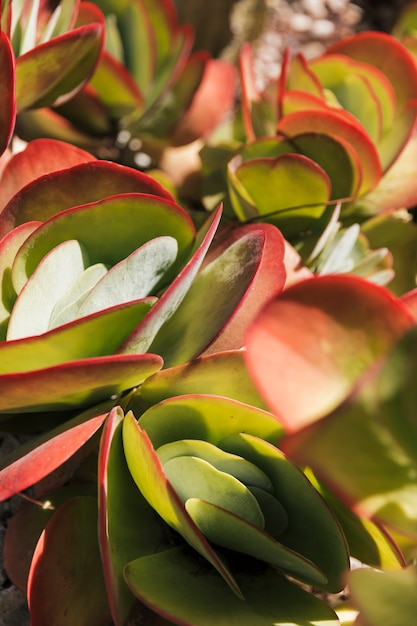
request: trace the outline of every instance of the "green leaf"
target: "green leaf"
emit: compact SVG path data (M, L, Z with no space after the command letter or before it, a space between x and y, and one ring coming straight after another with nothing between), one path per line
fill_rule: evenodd
M272 492L272 485L266 474L261 471L258 467L237 455L227 453L214 445L206 441L187 439L183 439L165 444L157 449L157 453L164 468L166 462L174 458L189 456L196 457L209 463L215 468L220 471L231 475L247 486L254 487Z
M155 302L155 298L147 298L135 302L124 304L70 323L37 336L14 341L6 341L0 342L0 374L17 374L64 364L69 361L113 355L116 350L148 312Z
M312 221L320 217L331 194L331 186L329 178L324 170L312 160L302 155L286 154L273 159L265 158L244 162L236 168L229 180L232 187L236 178L253 207L255 214L280 227L287 238L311 226ZM253 217L242 206L237 206L235 201L234 210L245 219ZM298 184L303 179L303 185Z
M73 284L70 288L65 291L61 298L57 299L50 316L49 330L69 322L73 321L76 317L82 303L101 278L107 273L106 265L98 263L87 268Z
M381 572L368 569L359 569L351 574L349 583L353 599L360 612L361 623L370 626L408 626L414 622L417 609L417 568L414 564L401 572Z
M137 422L132 413L127 413L123 425L123 443L127 464L134 480L142 494L153 508L169 526L181 534L187 542L209 562L221 575L237 596L242 597L239 588L230 572L196 526L186 511L183 504L167 479L163 471L162 466L149 438L146 433Z
M106 624L110 622L110 617L97 540L97 502L95 498L85 496L72 498L62 505L55 513L42 534L35 550L28 582L28 601L33 626L42 626L46 623L56 626L91 626L91 624Z
M174 276L179 267L189 253L194 241L195 229L190 219L184 211L172 202L145 194L127 193L122 195L110 197L91 204L73 208L54 216L37 229L21 248L15 259L14 266L16 285L19 290L34 271L41 260L50 250L60 243L69 239L76 239L86 250L90 264L103 263L111 267L128 256L146 242L160 236L172 236L177 240L179 252L177 261L169 275Z
M247 520L225 508L221 508L214 503L208 502L203 499L192 498L185 503L186 510L206 537L215 544L250 556L276 567L281 573L285 573L295 577L306 583L319 586L326 585L327 577L312 563L302 556L290 550L265 533L258 527Z
M161 520L148 504L136 486L127 467L123 450L122 431L123 412L117 406L109 415L105 423L100 446L98 471L99 491L99 540L108 597L113 619L117 625L125 624L129 612L132 607L134 598L127 585L123 576L123 568L131 560L158 551L165 542L164 528Z
M247 487L233 476L217 469L207 461L193 456L179 456L164 462L163 467L164 472L176 493L185 505L188 512L187 501L198 497L208 502L218 506L242 518L258 528L264 528L264 517L256 499Z
M45 221L66 210L78 206L99 201L118 194L137 193L151 194L173 201L172 196L158 183L148 175L128 167L106 161L80 162L82 154L71 154L70 150L62 148L62 142L44 140L44 146L40 140L30 143L24 153L26 157L13 156L13 168L6 169L6 181L11 178L8 169L14 169L14 175L21 186L11 190L9 201L0 216L0 232L5 233L21 223L34 220ZM45 158L44 153L47 149L54 157L52 171L44 171L46 165L41 166L36 159ZM61 160L53 154L62 150ZM25 172L30 166L30 172Z
M170 398L152 407L141 416L140 423L156 449L165 444L174 441L185 439L194 439L207 441L215 445L229 435L241 432L246 432L275 444L282 431L277 418L272 414L234 400L218 396L197 394Z
M28 372L5 374L0 379L0 386L2 393L0 399L0 413L6 413L26 411L45 411L77 409L88 406L107 399L115 399L125 392L141 384L144 380L162 367L163 361L158 355L142 354L138 355L110 355L102 357L86 358Z
M179 306L171 317L161 328L150 347L150 351L161 354L167 367L189 361L203 351L227 323L252 285L262 257L264 246L264 237L262 231L256 231L244 235L228 247L199 273ZM210 293L210 301L206 298ZM242 347L238 344L235 348Z
M259 467L270 479L274 487L274 493L288 515L288 526L279 537L279 542L286 547L312 562L327 578L327 583L322 582L321 587L331 592L340 591L344 585L343 576L349 568L349 561L345 538L336 519L318 493L299 469L292 464L278 448L243 431L241 433L226 437L218 445L229 452L241 455Z
M86 261L80 244L74 240L69 240L60 244L49 252L41 261L34 272L21 290L14 304L8 325L7 336L8 341L41 334L47 331L50 326L51 314L58 300L70 289L83 273ZM13 283L14 288L18 293L18 286Z
M158 613L186 626L197 624L201 626L269 626L304 626L315 623L321 626L335 626L339 623L334 613L327 605L269 569L263 573L241 574L237 576L246 600L242 600L233 595L222 580L202 566L200 562L178 548L133 561L125 569L125 576L130 587L139 598Z
M107 308L145 297L158 290L158 285L163 284L166 272L176 260L178 248L177 241L172 237L167 236L154 238L146 243L110 269L92 289L82 303L77 314L77 319Z
M214 354L194 360L187 364L165 369L151 377L141 386L140 394L136 394L132 397L130 407L137 416L152 405L170 397L196 393L201 393L225 396L256 407L262 409L267 408L257 391L244 364L242 350Z
M34 107L49 106L68 97L81 88L93 72L101 51L103 40L104 22L97 22L77 28L34 48L18 58L16 65L16 99L18 111Z

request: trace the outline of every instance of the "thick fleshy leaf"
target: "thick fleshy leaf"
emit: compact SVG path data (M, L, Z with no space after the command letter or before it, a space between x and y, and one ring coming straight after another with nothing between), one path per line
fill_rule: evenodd
M177 240L179 251L178 258L172 271L173 277L194 243L195 230L190 218L179 206L167 200L146 194L127 193L120 196L115 196L93 203L62 212L45 222L32 236L28 238L16 257L13 268L13 279L17 289L21 288L45 255L58 244L69 239L76 239L86 250L91 265L100 262L112 266L125 258L143 244L156 237L169 235Z
M275 416L267 412L231 399L212 395L195 394L191 395L170 398L150 408L140 419L140 423L156 448L168 443L182 439L201 439L216 445L227 436L242 432L247 432L275 444L283 431Z
M281 419L289 431L294 431L320 418L337 406L349 393L362 373L388 352L393 345L413 324L413 318L404 305L383 288L355 276L324 276L306 280L290 287L266 307L247 332L247 364L257 386L267 403Z
M18 111L22 111L31 107L49 106L55 103L62 102L73 94L75 90L81 89L94 70L102 50L104 29L102 14L97 8L96 15L97 21L77 28L38 46L18 58L16 65L16 99Z
M40 224L40 222L28 222L10 232L7 236L3 237L0 242L0 266L1 288L0 313L0 325L1 330L0 334L1 340L5 340L8 319L17 295L13 287L11 279L11 270L15 255L22 244L25 240Z
M243 354L241 350L212 354L173 368L165 369L152 376L142 385L139 393L132 396L129 406L138 417L146 409L155 404L170 397L196 393L219 395L225 396L262 409L267 408L257 391L245 367Z
M329 416L288 438L284 445L291 457L304 464L311 466L317 475L361 514L378 520L388 526L413 536L417 537L417 512L416 485L417 459L415 411L416 395L415 382L417 331L415 326L400 340L383 365L365 376L353 394ZM338 445L338 455L333 454L337 442L343 441L343 446ZM349 462L353 453L355 457L355 464Z
M395 90L398 105L400 108L409 100L417 97L417 69L412 57L400 42L390 35L378 32L368 31L344 38L330 46L326 52L346 55L358 61L370 64L386 75Z
M231 189L233 206L239 218L244 220L257 216L262 217L280 227L287 238L301 231L311 227L311 222L322 214L326 202L331 198L331 186L329 178L324 170L318 165L303 155L291 154L285 154L275 159L265 158L239 163L234 160L229 164L229 181ZM238 194L241 187L251 207L251 212L247 211L246 207L241 203ZM305 182L301 187L299 183L301 179ZM271 207L271 198L275 199Z
M247 291L231 318L215 340L209 346L205 351L204 355L227 350L232 350L244 345L244 338L247 328L266 303L283 290L287 277L286 265L284 260L285 250L285 242L279 230L270 224L245 225L235 229L216 244L209 253L207 261L213 259L240 237L257 230L261 230L265 238L261 257L258 269L253 279L250 290Z
M158 551L166 539L162 522L148 504L138 490L127 467L123 450L122 435L122 422L124 415L120 408L116 408L109 414L104 427L100 446L99 461L99 540L108 597L113 619L117 626L124 625L133 604L134 598L123 577L123 568L130 560Z
M176 259L178 248L177 241L172 237L156 237L146 243L110 269L98 282L89 293L82 303L77 314L77 319L116 305L146 297L151 294L158 291L158 285L164 281L164 275Z
M332 112L320 110L310 110L307 116L304 111L296 111L282 118L278 124L277 131L297 144L297 136L313 132L313 133L334 135L341 138L350 144L358 154L362 168L362 183L360 189L361 194L368 192L376 186L382 175L382 166L375 146L364 129L354 117L341 110L334 110Z
M256 229L250 232L244 233L229 246L199 273L181 303L172 316L164 325L156 336L150 347L150 351L161 354L167 367L178 365L198 356L217 335L227 323L252 287L259 269L265 244L264 232ZM238 342L241 337L237 336L236 341L231 347L235 349L242 347ZM211 301L206 300L209 293Z
M194 498L189 500L185 504L187 511L203 533L212 543L253 557L273 566L282 572L289 574L306 583L320 587L326 584L327 580L326 576L306 558L290 550L246 520L233 514L227 509L218 507L206 501Z
M417 609L417 566L413 565L400 572L381 572L368 569L360 569L352 573L349 580L350 587L354 604L360 610L360 622L369 626L408 626L414 622Z
M310 470L304 470L310 481L323 497L340 524L344 533L349 549L349 554L360 562L379 569L388 569L393 570L403 568L406 564L405 557L395 540L384 526L356 514L331 491L318 481Z
M112 355L126 338L149 311L156 299L152 298L146 298L136 302L124 304L70 323L37 336L20 340L0 342L0 374L8 374L12 375L50 367L81 359L93 358Z
M372 215L402 208L410 208L416 205L417 201L417 188L413 164L417 158L417 136L413 136L408 142L404 149L398 157L395 162L384 175L375 189L361 198L357 205L357 210L364 215Z
M158 355L148 354L137 355L114 355L71 361L52 367L21 373L11 373L0 376L0 414L6 412L67 410L91 406L97 402L116 397L124 392L141 384L144 380L162 367L163 361Z
M170 319L182 302L194 280L199 270L215 234L221 217L221 206L211 214L203 228L199 231L193 250L194 254L180 273L167 288L149 314L138 326L119 349L120 353L141 352L147 352L161 327ZM153 215L149 218L154 220Z
M243 597L232 575L189 516L186 511L183 504L164 474L161 463L149 438L146 433L137 422L133 414L129 412L124 419L123 428L123 443L127 464L134 480L142 494L153 508L169 526L181 534L188 543L209 562L213 565L238 597Z
M279 626L302 626L315 623L325 626L335 626L339 623L334 613L327 605L271 570L261 573L238 573L237 578L245 598L244 602L233 595L221 579L205 568L197 559L178 548L169 550L134 561L125 567L125 576L130 587L139 598L154 610L175 623L190 626L195 623L201 626Z
M5 151L10 141L14 128L16 111L15 94L15 61L10 41L5 32L0 31L0 68L2 79L2 84L0 92L0 117L1 121L0 134L0 155Z
M269 443L242 431L242 433L225 437L219 444L222 449L242 456L256 465L270 478L277 498L288 515L288 527L279 535L278 540L281 544L312 562L325 576L328 581L320 582L316 579L316 584L330 592L340 591L344 585L344 576L349 567L349 557L344 536L336 519L319 494L312 486L303 473L288 460L282 452ZM297 574L302 577L301 571Z
M26 593L27 582L34 550L42 532L58 507L68 499L78 495L84 495L95 496L97 491L94 485L90 484L66 486L50 494L46 494L33 502L23 502L8 523L4 546L4 562L8 577L17 587Z
M119 194L143 193L150 194L172 201L172 196L162 186L149 176L137 170L114 163L103 161L95 161L91 163L85 163L40 176L14 196L4 209L0 216L0 234L7 232L23 222L35 220L44 221L69 208L94 202Z
M97 538L97 498L84 496L72 498L62 505L55 513L42 534L35 550L28 582L28 602L33 626L44 626L47 622L53 626L105 626L111 621L102 570Z
M232 64L216 59L212 59L207 62L201 82L192 100L191 104L179 119L175 126L172 140L175 145L182 145L206 136L215 129L232 107L235 94L235 70Z
M0 196L0 208L4 207L15 194L23 187L37 178L56 170L66 169L82 163L96 161L95 157L87 152L73 145L52 139L33 139L22 152L14 154L8 162L2 174ZM73 188L73 192L77 190Z
M96 407L78 416L49 432L45 434L32 439L2 460L0 474L0 500L3 501L32 485L48 475L68 459L96 433L103 423L111 406L109 402L109 406Z
M74 240L69 240L60 244L46 255L41 261L34 272L21 290L13 306L7 330L7 341L35 335L40 335L48 330L52 311L56 303L83 273L84 265L83 250L78 242Z
M89 84L91 85L98 94L101 102L104 104L109 116L113 119L119 119L134 112L138 113L143 107L143 95L135 81L124 65L106 51L104 51L100 58L99 63Z

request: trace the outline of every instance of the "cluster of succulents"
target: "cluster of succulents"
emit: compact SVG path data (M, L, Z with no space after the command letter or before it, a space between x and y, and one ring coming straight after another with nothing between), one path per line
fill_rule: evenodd
M415 167L417 108L416 5L405 10L392 35L370 32L354 35L331 46L322 56L309 60L286 51L280 76L261 91L255 84L251 44L242 47L238 68L203 51L192 52L193 29L178 22L172 0L10 1L2 3L0 43L0 289L0 430L27 434L24 444L0 463L0 501L20 493L26 499L8 525L4 559L10 580L26 591L32 626L218 625L324 624L373 626L411 624L417 610L417 441L415 375L417 367L417 228L412 217L417 198ZM199 181L191 198L164 166L164 152L193 145L193 173ZM126 141L151 157L152 170L126 164L122 148ZM350 602L334 607L326 598L349 584ZM365 566L349 573L351 557ZM201 152L196 166L195 140Z

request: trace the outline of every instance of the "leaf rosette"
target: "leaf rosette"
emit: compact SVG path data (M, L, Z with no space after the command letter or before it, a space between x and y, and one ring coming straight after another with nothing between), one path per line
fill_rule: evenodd
M214 624L227 606L229 623L237 624L242 616L262 619L249 585L259 588L273 578L278 590L287 584L283 574L324 589L335 591L342 587L342 574L349 566L344 536L329 509L301 471L291 464L275 445L283 431L275 416L262 410L225 397L200 394L170 398L151 407L137 421L133 413L113 415L105 428L101 454L101 469L104 489L100 507L101 511L101 547L110 594L117 606L122 546L115 525L116 511L113 507L121 500L115 491L120 468L112 459L115 452L109 452L121 436L128 469L149 512L126 523L144 538L154 534L155 551L146 543L146 549L124 567L124 576L132 592L152 609L176 623L187 624L195 623ZM268 612L278 619L285 613L285 597L279 597L280 607L273 593L267 601ZM300 611L316 611L310 604L313 597L300 593ZM193 603L180 602L188 587L192 590ZM213 606L213 614L207 613L207 606ZM158 526L162 529L155 539L155 530Z
M400 171L395 172L398 194L386 176L412 138L417 118L417 70L411 54L393 37L384 33L368 32L356 34L334 44L321 56L307 61L301 52L292 57L285 55L279 80L260 91L254 81L252 51L248 44L243 48L240 61L242 92L242 114L246 143L238 149L226 169L231 203L239 220L262 219L279 225L287 238L315 228L322 231L338 201L342 202L342 218L364 217L383 210L411 206L415 203L414 182L403 167L409 158L402 160Z

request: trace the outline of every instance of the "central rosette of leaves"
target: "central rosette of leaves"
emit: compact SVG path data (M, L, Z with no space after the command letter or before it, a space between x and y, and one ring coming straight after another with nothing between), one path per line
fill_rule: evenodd
M272 482L265 472L251 462L239 455L229 453L221 448L222 442L217 446L205 441L191 440L182 440L161 446L156 451L161 461L165 473L190 516L206 537L219 545L236 549L238 538L233 531L233 516L237 516L242 520L277 537L288 527L288 515L275 495ZM223 445L238 443L239 435L225 439Z
M282 427L273 415L257 408L221 396L197 394L170 398L150 407L137 422L131 411L123 419L123 445L128 468L141 494L152 512L135 521L135 529L145 538L160 523L165 529L162 536L166 536L166 525L178 533L175 537L175 547L156 536L154 550L148 546L146 553L125 566L124 575L132 591L145 602L164 611L164 593L158 572L164 571L171 590L178 589L179 598L188 584L197 585L193 573L201 555L215 569L238 597L243 598L241 575L246 572L260 584L263 576L287 574L302 581L327 590L335 590L341 587L341 577L348 564L345 541L339 526L317 492L299 469L295 467L275 445L282 434ZM202 609L207 600L201 588ZM210 568L210 583L211 587L214 573ZM113 545L111 529L108 542ZM177 540L182 537L186 546Z

